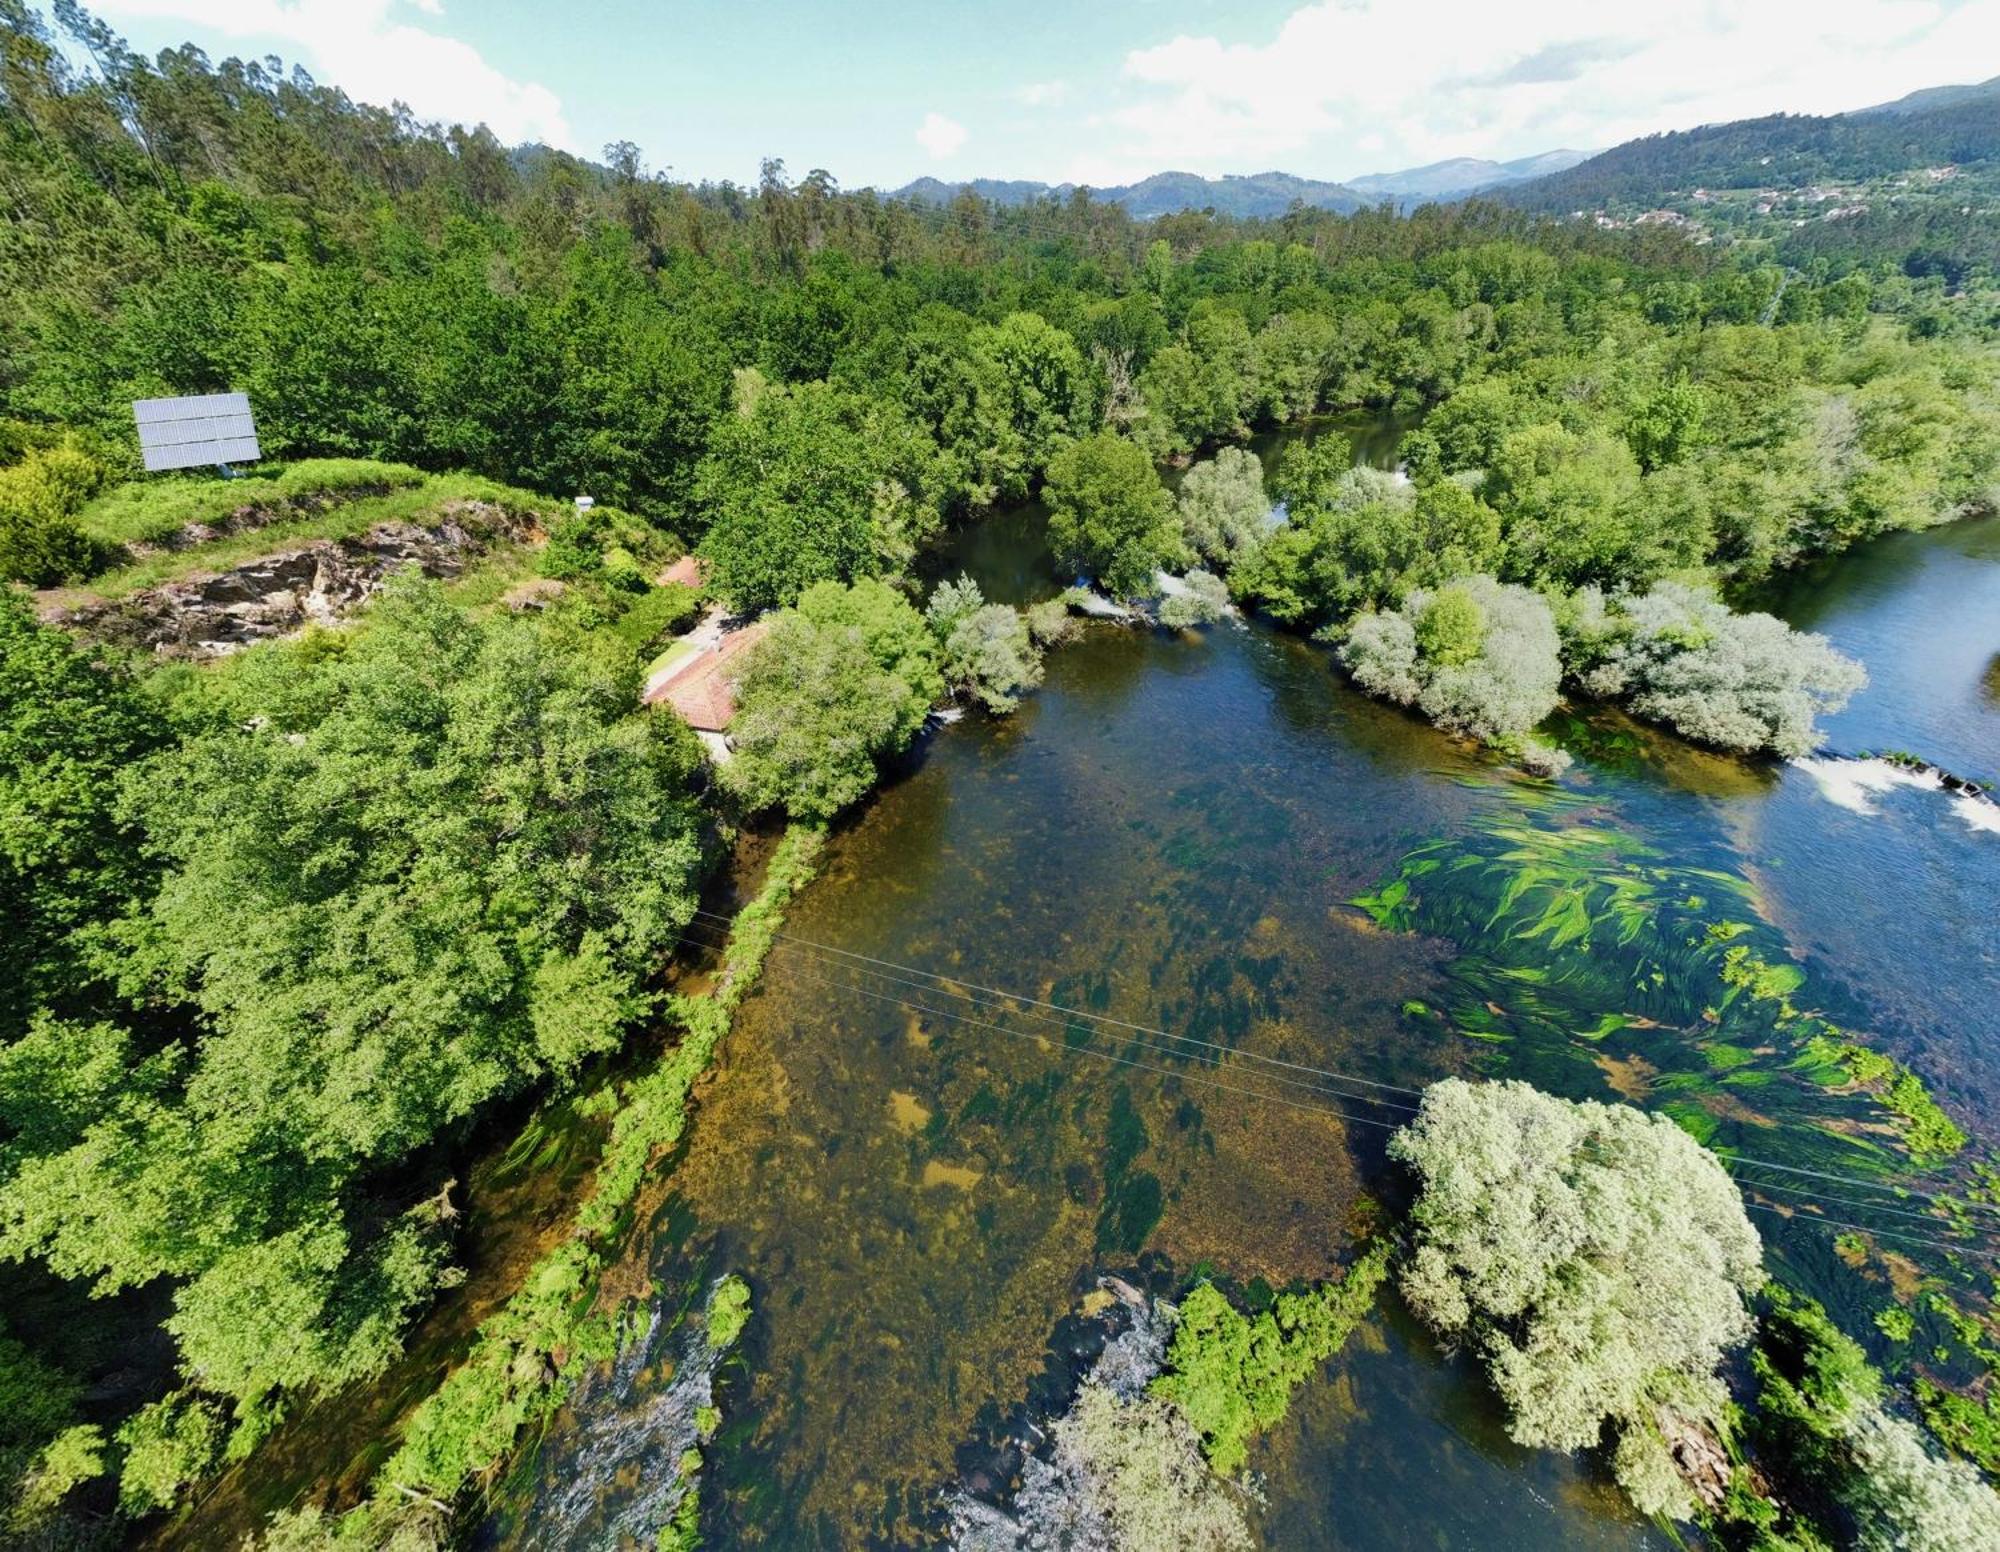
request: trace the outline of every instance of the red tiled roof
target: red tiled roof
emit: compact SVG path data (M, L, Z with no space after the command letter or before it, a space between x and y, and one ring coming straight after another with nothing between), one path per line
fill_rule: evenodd
M706 568L694 555L688 554L674 562L659 578L660 585L680 585L698 588L704 584Z
M768 626L760 621L725 635L714 648L696 654L670 678L655 686L646 697L650 704L666 704L698 731L722 732L733 718L735 708L729 671L732 660L766 634Z

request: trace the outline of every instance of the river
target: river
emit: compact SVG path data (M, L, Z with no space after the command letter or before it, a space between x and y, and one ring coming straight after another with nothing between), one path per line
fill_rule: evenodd
M969 716L930 738L839 833L725 1044L682 1157L640 1206L628 1267L679 1287L696 1267L741 1270L755 1288L756 1316L721 1380L725 1420L702 1477L708 1546L812 1548L935 1544L944 1491L981 1469L1010 1414L1061 1379L1060 1324L1106 1270L1165 1289L1199 1266L1250 1289L1330 1276L1403 1189L1382 1150L1404 1099L1349 1083L1338 1096L1245 1077L1254 1056L1414 1087L1443 1074L1511 1071L1565 1093L1689 1106L1720 1143L1823 1164L1869 1130L1837 1100L1806 1091L1731 1010L1704 1009L1699 987L1635 992L1625 959L1593 948L1557 986L1475 954L1490 899L1432 900L1418 932L1388 928L1353 906L1425 846L1477 849L1587 823L1618 878L1644 879L1647 931L1665 934L1702 895L1732 903L1767 959L1791 958L1828 1014L1918 1066L1965 1125L1990 1138L2000 1115L2000 998L1994 997L2000 837L1969 825L1940 793L1897 787L1845 808L1810 771L1716 757L1588 707L1560 731L1580 760L1557 789L1533 781L1346 686L1326 649L1248 621L1183 635L1096 625L1048 658L1046 684L1006 721ZM1666 1547L1586 1461L1514 1447L1472 1367L1440 1352L1391 1299L1254 1455L1268 1503L1255 1528L1273 1549ZM1792 580L1769 605L1867 661L1873 683L1828 727L1835 750L1907 748L1970 776L2000 775L2000 521L1886 540ZM609 1513L648 1473L644 1394L590 1385L496 1493L485 1545L565 1545L551 1507L583 1473L602 1480ZM961 536L939 569L970 571L994 598L1021 603L1054 592L1037 510L1006 512ZM1081 1029L1027 1003L982 1012L914 970L1195 1037L1194 1061ZM1858 1305L1874 1285L1827 1254L1823 1229L1768 1215L1774 1257L1836 1302ZM1321 426L1379 464L1393 456L1393 423Z

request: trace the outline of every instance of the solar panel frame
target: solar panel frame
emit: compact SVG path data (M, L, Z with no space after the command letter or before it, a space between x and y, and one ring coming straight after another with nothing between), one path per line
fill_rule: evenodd
M150 472L258 461L262 457L247 394L239 392L133 401L133 409L145 469Z

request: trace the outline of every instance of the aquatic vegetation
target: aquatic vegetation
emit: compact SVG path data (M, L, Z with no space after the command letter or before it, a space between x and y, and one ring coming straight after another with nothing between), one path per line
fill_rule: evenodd
M1738 1147L1761 1158L1852 1174L1885 1175L1907 1154L1919 1164L1950 1156L1965 1140L1915 1075L1807 1006L1807 977L1776 934L1756 919L1756 895L1743 877L1693 861L1675 861L1621 829L1593 820L1583 799L1560 791L1516 789L1462 834L1417 847L1374 889L1350 901L1384 929L1446 937L1460 950L1444 971L1450 992L1425 1020L1484 1043L1488 1062L1560 1094L1600 1095L1608 1082L1602 1060L1629 1055L1649 1064L1648 1101L1725 1156Z
M1775 1480L1775 1492L1746 1491L1735 1497L1717 1525L1724 1546L1759 1545L1768 1523L1782 1520L1800 1545L1808 1532L1828 1541L1840 1514L1852 1515L1859 1546L1872 1549L1909 1548L1933 1552L1980 1552L2000 1543L2000 1498L1967 1463L1937 1458L1927 1450L1915 1425L1884 1410L1882 1381L1859 1346L1839 1330L1815 1301L1769 1289L1752 1366L1758 1389L1747 1429L1760 1468Z
M1720 1433L1727 1394L1716 1372L1725 1353L1752 1334L1745 1298L1762 1282L1761 1247L1730 1176L1672 1121L1625 1106L1560 1100L1519 1082L1472 1084L1449 1078L1426 1089L1418 1116L1391 1139L1390 1153L1417 1172L1422 1189L1409 1217L1412 1248L1397 1281L1412 1310L1448 1339L1465 1341L1480 1355L1509 1412L1508 1434L1521 1444L1568 1450L1594 1446L1608 1427L1615 1435L1614 1473L1642 1512L1689 1518L1706 1483L1690 1480L1686 1464Z
M740 1277L733 1274L722 1280L711 1297L707 1319L707 1337L711 1347L721 1349L733 1346L751 1317L751 1292L747 1283Z
M1850 1041L1838 1040L1837 1033L1816 1035L1806 1045L1808 1059L1839 1067L1848 1081L1871 1090L1900 1121L1913 1156L1919 1160L1947 1158L1961 1151L1967 1140L1966 1134L1945 1114L1913 1071L1886 1055Z
M1366 1315L1388 1270L1389 1248L1385 1243L1367 1250L1340 1281L1307 1292L1280 1294L1272 1307L1248 1316L1236 1310L1212 1282L1203 1281L1183 1300L1167 1356L1168 1371L1153 1383L1152 1392L1177 1403L1199 1435L1210 1466L1229 1477L1244 1469L1250 1439L1284 1419L1293 1392L1343 1346L1356 1324Z

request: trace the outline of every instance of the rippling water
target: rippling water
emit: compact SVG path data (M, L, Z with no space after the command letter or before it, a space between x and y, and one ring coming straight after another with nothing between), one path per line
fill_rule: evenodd
M1634 1014L1618 953L1573 953L1562 985L1531 987L1473 953L1486 904L1433 891L1417 931L1386 930L1349 904L1433 843L1474 852L1506 827L1584 826L1605 838L1608 876L1649 878L1664 902L1700 871L1768 957L1796 956L1814 1005L1913 1062L1967 1124L1990 1136L2000 1121L1999 836L1968 825L1941 793L1893 783L1843 807L1824 772L1718 758L1587 707L1563 731L1581 759L1558 797L1344 685L1326 650L1250 623L1187 636L1099 627L1050 658L1045 687L1005 723L970 716L926 743L841 832L726 1043L683 1156L643 1204L620 1284L685 1288L732 1269L754 1284L757 1312L718 1392L726 1420L703 1473L709 1545L792 1548L933 1545L947 1493L1025 1400L1059 1385L1063 1318L1106 1271L1167 1287L1198 1265L1271 1284L1325 1277L1401 1188L1381 1149L1401 1111L1241 1078L1241 1051L1412 1086L1450 1072L1517 1071L1562 1092L1662 1101L1668 1084L1721 1140L1782 1154L1799 1122L1872 1146L1831 1101L1815 1101L1725 1015L1717 1039ZM1257 1529L1270 1548L1564 1548L1662 1545L1586 1462L1513 1447L1480 1380L1387 1302L1256 1454L1269 1501ZM1889 540L1816 569L1765 603L1867 661L1873 682L1829 727L1835 752L1904 748L1971 778L2000 773L2000 521ZM499 1492L488 1545L639 1546L686 1416L665 1327L578 1395ZM1016 603L1054 592L1037 510L986 521L935 562ZM892 964L1194 1036L1203 1061L1163 1055L1024 1004L993 1016ZM1760 1219L1786 1263L1837 1299L1854 1292L1819 1231ZM1384 463L1396 426L1322 426ZM1698 1011L1704 987L1669 988Z
M1347 1119L1231 1090L1234 1068L1183 1062L1080 1034L1032 1008L976 1024L968 1004L799 942L779 951L736 1027L662 1211L697 1224L692 1240L757 1285L747 1381L724 1399L733 1427L709 1478L709 1522L720 1545L921 1545L938 1534L941 1493L1043 1374L1055 1325L1104 1269L1215 1266L1244 1281L1323 1278L1392 1178L1380 1158L1394 1110L1347 1102ZM1408 1083L1490 1066L1493 1049L1413 1020L1408 1007L1447 999L1452 943L1379 929L1346 905L1429 839L1473 832L1520 802L1518 785L1483 758L1343 686L1325 650L1252 624L1185 637L1100 627L1050 659L1046 686L1009 722L967 719L924 748L841 834L789 927L809 943L1193 1035L1211 1045ZM1790 942L1843 1021L1871 1028L1939 1085L1967 1122L1991 1121L2000 1000L1993 996L2000 838L1967 827L1936 794L1894 788L1866 815L1830 802L1810 773L1708 756L1600 713L1571 730L1584 753L1569 798L1665 860L1725 873ZM1271 1501L1259 1531L1273 1548L1634 1546L1651 1539L1586 1463L1512 1447L1478 1381L1391 1308L1258 1453ZM1992 654L2000 645L2000 524L1893 540L1832 564L1776 601L1784 612L1869 660L1874 683L1832 727L1837 749L1906 747L1969 775L2000 770ZM1015 602L1053 590L1032 510L975 529L945 562ZM1616 1038L1538 1080L1611 1097L1637 1073ZM1703 1103L1748 1135L1771 1123L1747 1072ZM1394 434L1371 426L1357 443L1380 459Z

